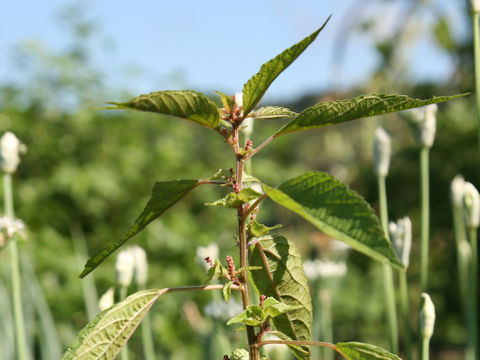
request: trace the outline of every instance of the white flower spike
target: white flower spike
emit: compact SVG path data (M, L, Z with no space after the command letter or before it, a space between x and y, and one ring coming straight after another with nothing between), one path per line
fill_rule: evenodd
M114 302L114 287L110 287L100 298L98 304L100 311L103 311L113 306Z
M409 217L405 217L398 220L397 223L391 222L389 224L389 229L390 237L392 241L394 248L405 266L408 267L411 247L412 241L412 225L411 221Z
M480 0L470 0L471 6L473 12L478 13L480 12Z
M134 271L135 260L131 253L127 249L119 252L116 260L115 267L117 282L120 286L124 287L128 287L131 283L133 277Z
M433 146L436 130L436 116L438 108L437 104L431 104L426 106L419 108L409 110L409 114L410 113L416 125L416 134L419 145L423 147L430 148Z
M2 169L5 173L12 174L15 172L20 162L20 154L23 154L26 150L26 146L20 142L16 136L11 132L6 132L0 139L0 165Z
M23 239L27 239L26 238L25 224L19 219L12 219L9 217L3 216L5 217L0 217L0 249L4 247L7 243L9 239L10 239L16 234L20 235Z
M465 182L464 191L464 201L465 213L466 225L470 228L478 228L480 223L480 195L479 193L473 184L469 182Z
M465 190L465 181L463 177L464 176L458 175L452 180L450 189L451 193L451 199L453 206L459 208L463 207L463 201Z
M435 314L435 308L433 303L430 297L427 293L422 293L423 302L423 306L420 312L420 318L422 326L422 330L421 328L423 338L428 339L428 340L432 337L434 329L436 315Z
M137 286L141 287L145 287L148 279L148 267L147 256L145 251L141 246L135 245L127 248L134 260L134 276Z
M387 132L381 127L380 127L375 130L374 153L374 170L377 175L384 177L388 175L391 153L391 139Z

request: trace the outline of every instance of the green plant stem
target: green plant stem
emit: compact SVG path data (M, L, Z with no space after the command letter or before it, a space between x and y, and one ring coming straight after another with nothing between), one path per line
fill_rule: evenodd
M480 27L479 23L480 19L480 14L474 11L472 15L473 31L474 50L475 72L475 89L477 108L477 122L478 140L477 138L479 154L480 152Z
M245 270L240 274L239 279L242 285L242 298L243 308L246 309L250 304L248 273L248 252L246 228L243 216L243 205L237 209L237 213L240 258L240 266ZM238 147L239 134L238 127L233 127L233 147L236 159L236 177L235 182L238 187L238 190L241 190L243 186L243 176L245 159L239 154L239 145ZM254 328L253 326L246 326L247 338L248 340L250 360L260 360L260 352L257 343L257 339Z
M420 151L420 173L421 181L420 179L421 201L421 242L420 265L420 271L421 287L422 291L427 291L428 281L428 268L429 246L429 220L430 216L429 201L429 147L423 147Z
M430 339L426 337L423 337L422 340L421 360L429 360L429 347Z
M145 316L143 320L141 325L142 337L142 341L143 349L145 360L155 360L155 352L153 339L152 334L153 331L151 323L150 312L148 312ZM140 290L145 290L145 285L139 289Z
M470 287L471 301L470 299L471 310L469 316L473 319L471 331L472 331L471 337L473 340L472 344L473 348L474 358L477 360L479 356L478 323L478 263L477 228L469 228L468 234L471 251L471 272Z
M403 320L404 332L405 350L406 360L413 360L412 348L411 331L410 325L409 306L408 289L407 276L406 271L399 272L400 290L400 295L401 315Z
M126 342L120 353L120 359L123 360L128 360L128 346ZM128 288L127 286L121 286L120 289L120 301L121 301L125 300L127 296Z
M332 322L331 307L331 298L330 293L326 290L322 290L319 295L322 307L321 308L321 318L322 339L328 342L333 342ZM322 352L323 354L322 359L327 360L333 360L335 355L331 351L324 347Z
M387 263L383 263L384 287L384 293L386 302L386 306L390 351L394 353L398 353L398 323L396 309L394 284L392 267ZM385 176L378 176L379 201L380 205L380 214L382 226L386 237L389 239L388 226L388 213L386 189Z
M9 244L10 254L11 272L12 292L14 312L15 329L18 360L26 360L30 359L25 334L25 326L22 305L21 283L20 274L18 250L16 236L14 235ZM3 178L4 190L4 205L6 216L13 220L14 218L13 194L12 187L12 179L10 174L4 174Z

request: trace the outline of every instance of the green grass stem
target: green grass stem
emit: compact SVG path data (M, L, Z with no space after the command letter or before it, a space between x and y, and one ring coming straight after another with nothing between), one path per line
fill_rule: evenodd
M398 324L395 300L395 294L392 268L389 264L385 263L383 264L384 286L384 291L386 302L386 309L388 326L388 330L390 351L396 354L398 353ZM383 230L387 239L389 239L388 224L388 213L385 176L378 176L379 201L380 205L380 216Z
M428 281L428 268L429 246L429 221L430 217L429 196L429 147L423 147L420 151L420 171L421 211L421 232L420 267L420 278L422 291L427 291Z
M15 328L15 334L17 350L17 360L29 360L30 358L26 338L24 316L22 306L21 282L19 264L18 248L17 244L16 235L10 241L9 246L11 270L12 294ZM4 207L6 216L13 220L14 218L13 195L11 174L4 174L3 178L4 192Z
M473 31L474 50L475 72L475 89L477 108L477 117L478 145L479 155L480 153L480 90L479 92L480 86L480 23L479 25L480 18L480 14L474 11L472 15Z
M471 326L471 335L474 358L478 360L479 358L478 320L478 263L477 228L470 228L468 232L468 236L471 250L471 265L470 294L471 298L470 302L471 308L470 307L469 317L473 320Z
M401 315L403 323L404 331L405 353L406 360L413 360L412 345L412 341L410 321L410 314L409 305L408 290L407 275L405 271L399 273L400 291L400 303Z

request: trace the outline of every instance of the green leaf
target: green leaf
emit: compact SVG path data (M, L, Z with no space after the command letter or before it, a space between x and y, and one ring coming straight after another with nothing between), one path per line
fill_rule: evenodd
M272 297L267 297L264 302L262 306L263 311L265 315L265 317L274 318L282 314L284 314L290 311L299 309L303 306L299 305L293 306L281 302Z
M278 316L272 319L275 328L293 340L311 340L312 316L312 309L309 286L304 271L301 257L294 244L284 237L276 235L270 235L254 239L254 246L251 253L250 265L262 266L263 270L252 271L251 276L257 292L273 298L288 305L300 308ZM310 359L309 347L301 347L304 351L300 352L294 348L289 347L299 359Z
M343 353L347 360L376 360L380 359L385 360L401 360L401 358L383 349L373 345L356 342L349 342L347 343L337 343L336 347Z
M221 97L221 101L224 108L228 111L230 111L231 107L235 104L235 101L233 97L220 92L221 91L214 91Z
M232 355L231 360L249 360L249 354L247 350L243 349L237 349L233 351Z
M114 359L131 336L156 300L164 293L160 290L144 290L131 295L121 302L106 310L97 315L89 324L81 330L76 339L62 357L62 360L107 360Z
M213 279L214 278L227 278L229 277L229 273L227 269L222 265L218 259L215 259L215 265L209 268L208 272L207 273L207 278L208 276L207 282Z
M215 129L219 126L220 122L219 110L216 104L202 93L191 90L166 90L138 96L126 102L107 102L116 106L112 107L107 107L107 109L130 109L157 113L164 115L169 115L191 121L210 128Z
M199 180L174 180L172 181L164 181L156 182L153 188L151 196L143 211L128 230L119 241L112 243L95 253L87 262L83 271L80 275L81 279L94 269L107 257L132 237L143 230L148 224L160 216L192 190L203 182Z
M258 237L266 235L272 230L277 229L282 227L282 225L280 224L275 225L271 227L269 227L256 221L257 220L253 220L253 222L249 225L249 229L248 230L250 235L254 237Z
M262 107L254 111L254 113L248 116L257 119L278 119L289 118L294 117L298 115L298 113L292 111L287 108L275 106L265 106L267 107Z
M239 199L237 194L234 192L230 192L224 197L213 202L209 203L205 203L206 206L218 206L230 208L238 208L242 203Z
M369 205L364 199L341 182L328 174L323 172L310 172L285 182L276 189L263 184L263 189L272 200L300 215L324 232L334 238L346 243L354 249L382 262L387 261L398 268L403 269L403 265L397 256L390 242L385 236L378 219Z
M368 117L420 107L435 103L439 103L467 95L466 94L451 96L433 97L430 99L424 100L411 98L405 95L364 95L349 99L324 102L314 105L306 109L277 132L275 136L297 131L323 127L328 125L340 123L365 117Z
M230 319L227 323L227 325L235 324L240 323L251 326L258 326L262 325L265 321L265 316L261 307L257 305L250 305L241 313Z
M240 200L244 203L254 200L264 195L256 191L252 188L250 187L246 187L241 190L238 195L239 200Z
M235 283L232 281L230 281L226 283L223 288L222 291L225 301L228 302L231 296L231 286Z
M322 27L298 43L287 49L277 56L261 66L260 71L247 81L243 88L243 109L245 117L257 106L270 85L278 76L285 69L315 40L318 34L326 25L330 18L330 16L322 26Z

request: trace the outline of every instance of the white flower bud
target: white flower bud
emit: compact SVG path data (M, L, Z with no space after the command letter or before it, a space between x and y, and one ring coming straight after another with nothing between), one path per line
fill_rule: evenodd
M471 7L473 12L478 13L480 12L480 0L470 0Z
M392 240L393 246L405 267L408 267L411 247L412 241L412 225L411 221L409 217L405 217L398 220L397 223L390 222L389 227L390 237Z
M435 308L433 303L430 297L427 293L422 293L423 303L422 308L420 312L420 318L422 329L421 328L423 338L430 339L433 334L436 315L435 314Z
M480 223L480 197L479 193L474 185L469 182L465 182L464 191L464 204L466 224L468 228L478 228Z
M20 142L14 134L10 132L6 132L0 139L0 165L3 171L7 173L11 174L15 172L20 162L20 154L26 152L26 146Z
M134 264L135 260L131 253L127 249L119 252L116 260L115 267L117 282L120 286L127 287L130 285L133 277L134 269Z
M204 267L207 272L210 267L210 265L204 260L208 257L214 261L218 258L219 254L219 251L218 246L216 243L212 243L205 247L199 246L196 250L196 259L199 264Z
M9 217L5 216L0 218L0 249L4 247L11 238L16 234L20 235L23 239L27 239L25 228L25 224L19 219L13 219Z
M431 148L433 145L435 136L436 128L436 116L438 108L437 104L431 104L426 106L409 110L409 112L416 126L416 131L417 141L421 147Z
M235 98L235 103L238 105L236 106L242 107L243 105L243 93L241 92L234 94Z
M390 161L391 153L391 142L390 137L386 131L380 127L375 130L374 153L374 170L377 175L382 176L386 176L388 173Z
M126 248L130 252L134 259L134 270L135 282L140 287L145 287L148 279L148 265L146 253L144 249L137 245Z
M463 177L464 176L458 175L452 180L450 189L451 193L451 199L453 206L459 208L463 207L463 202L465 187L465 181Z
M254 119L250 117L248 117L244 119L242 123L242 126L244 126L243 131L244 135L248 140L251 136L253 132L254 124Z
M98 304L100 311L103 311L113 306L114 302L114 287L110 287L100 298Z

